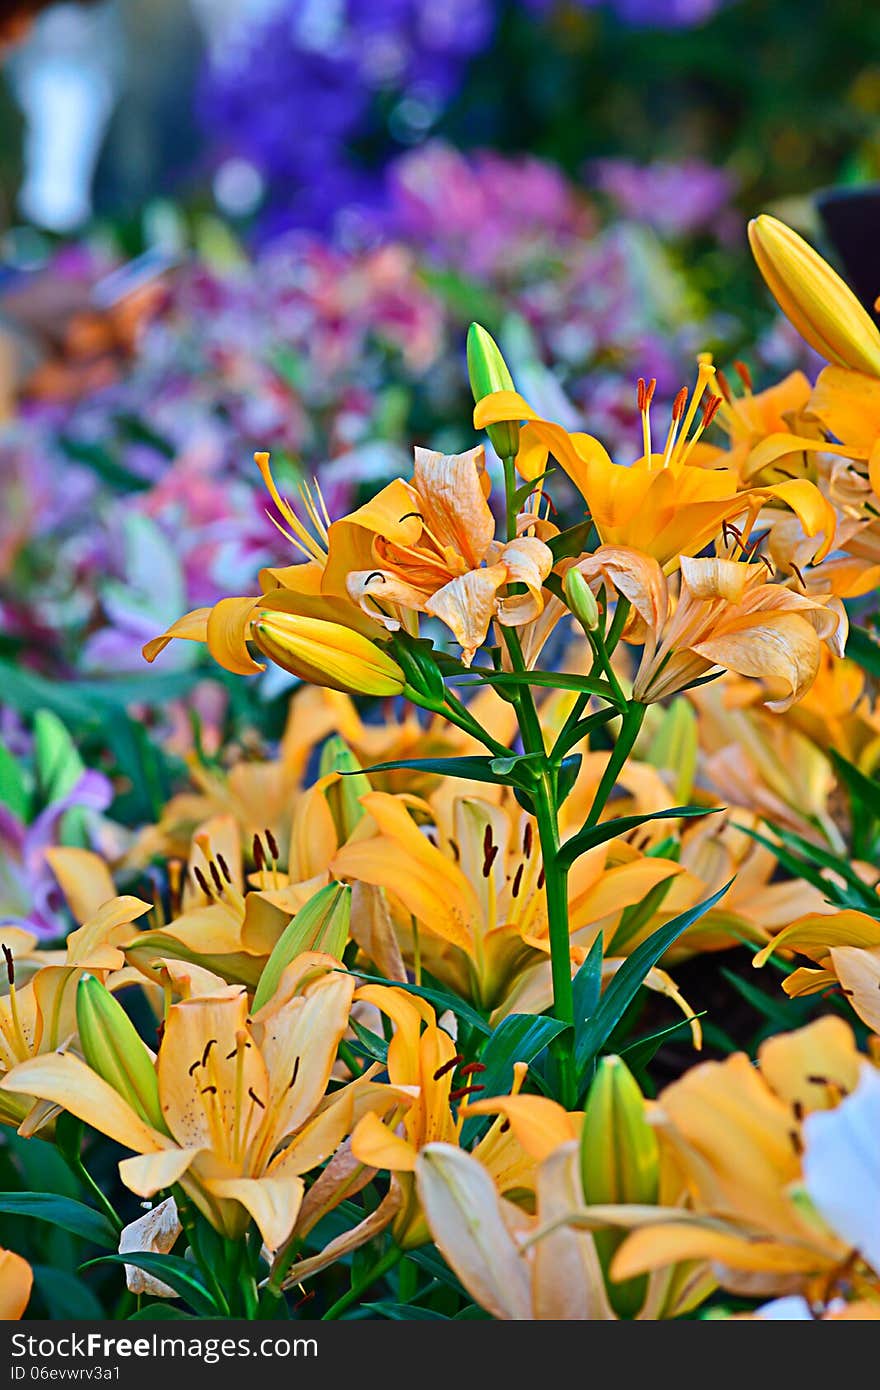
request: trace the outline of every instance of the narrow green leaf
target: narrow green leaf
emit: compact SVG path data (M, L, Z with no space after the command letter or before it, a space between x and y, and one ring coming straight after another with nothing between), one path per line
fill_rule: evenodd
M221 1312L196 1265L180 1256L159 1254L143 1251L103 1256L87 1262L79 1268L86 1269L105 1263L132 1265L160 1279L174 1289L177 1294L187 1300L195 1313L209 1316Z
M613 702L615 698L611 686L600 678L566 673L530 671L522 672L493 671L487 672L472 670L466 674L472 677L466 683L463 677L461 683L476 686L488 684L501 689L529 686L568 690L596 695Z
M722 808L714 807L710 808L684 805L645 815L633 815L615 818L585 829L575 834L561 846L557 858L562 865L569 866L581 855L601 844L626 833L650 821L666 819L686 819L713 814Z
M71 1198L52 1193L0 1192L0 1212L11 1215L31 1217L59 1227L100 1247L115 1249L118 1242L117 1233L106 1216L83 1203Z
M589 548L590 542L594 532L592 518L588 518L554 536L548 543L556 563L562 559L580 555Z
M575 1029L575 1038L577 1039L584 1025L592 1016L598 1006L601 995L603 952L603 935L600 930L588 954L574 977L572 986L573 994Z
M720 900L735 881L731 880L709 898L680 914L651 934L624 962L611 979L594 1014L578 1037L576 1045L576 1062L579 1075L584 1076L591 1062L607 1040L644 981L645 977L670 946L697 920Z
M496 1096L508 1093L513 1080L514 1062L532 1063L553 1039L566 1030L568 1025L557 1019L541 1015L513 1014L505 1018L492 1033L482 1050L480 1060L487 1069L476 1078L483 1087L486 1096Z
M25 821L29 818L30 798L26 777L23 769L17 760L4 744L0 743L0 802L8 808L17 819Z

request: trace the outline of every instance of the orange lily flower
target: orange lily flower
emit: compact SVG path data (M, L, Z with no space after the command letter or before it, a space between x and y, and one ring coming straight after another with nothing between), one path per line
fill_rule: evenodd
M414 623L406 614L425 613L443 620L461 646L465 664L469 665L493 621L516 627L534 620L543 610L542 584L554 564L550 550L537 536L523 534L505 544L495 541L495 520L487 500L490 486L486 472L483 446L459 455L445 455L417 447L412 481L393 481L368 503L329 527L329 555L322 586L324 594L351 598L367 616L394 632L403 625L414 631ZM522 586L521 591L502 596L510 584ZM524 527L534 525L534 518L526 517Z
M413 820L405 800L374 791L360 799L379 833L352 837L331 862L332 874L385 888L405 953L412 959L416 950L434 975L482 1008L503 1007L519 981L549 958L549 936L541 857L532 819L514 805L498 806L480 797L454 797L449 827L437 824L438 844L433 843ZM633 860L609 865L604 845L577 860L569 876L570 919L573 944L609 914L641 900L656 883L681 869L667 860L631 856ZM423 802L414 809L434 820L433 809Z
M874 1282L846 1243L826 1224L803 1190L804 1121L814 1112L833 1108L856 1087L864 1061L857 1052L851 1031L841 1019L825 1017L791 1034L776 1035L760 1046L757 1069L743 1053L698 1066L663 1091L659 1099L661 1145L669 1145L686 1178L695 1210L677 1212L646 1209L619 1223L640 1226L622 1245L611 1268L615 1278L628 1278L682 1259L709 1259L722 1287L744 1294L803 1292L827 1300L838 1286L870 1289Z
M221 1235L240 1240L252 1218L269 1249L277 1249L293 1231L304 1192L303 1174L325 1162L371 1105L383 1109L400 1099L393 1090L375 1084L368 1073L325 1097L338 1046L347 1029L354 979L336 971L333 958L306 954L288 967L273 998L250 1020L246 992L236 985L181 1001L169 1008L155 1066L163 1128L148 1123L123 1096L72 1052L54 1053L21 1063L2 1083L4 1091L36 1095L64 1108L135 1153L120 1163L121 1180L135 1193L146 1198L178 1182Z
M716 370L703 361L689 406L684 391L677 398L664 451L652 451L649 422L650 394L640 390L646 451L630 466L615 464L599 441L587 434L570 434L559 425L541 418L516 392L497 392L482 399L474 409L474 422L477 429L506 420L524 420L517 464L524 477L538 477L545 471L548 453L554 455L584 498L603 545L631 547L655 558L668 574L676 568L680 556L698 554L715 535L723 522L747 513L754 517L765 503L781 504L794 510L809 536L824 535L821 554L827 553L834 539L835 513L816 487L806 479L790 479L741 492L738 471L729 467L702 468L691 460L703 431L718 408L719 397L710 391L693 435L688 435Z
M605 583L630 600L642 624L638 634L645 646L633 687L633 697L645 703L658 701L693 684L718 667L763 680L770 709L784 710L801 698L818 673L821 641L827 641L842 656L847 624L843 606L829 595L811 596L779 584L768 584L764 566L726 559L681 557L681 584L678 600L673 609L666 580L657 561L635 550L604 545L577 566L593 584Z
M23 1257L12 1251L0 1247L0 1320L7 1321L22 1319L30 1297L33 1283L33 1273L29 1264Z

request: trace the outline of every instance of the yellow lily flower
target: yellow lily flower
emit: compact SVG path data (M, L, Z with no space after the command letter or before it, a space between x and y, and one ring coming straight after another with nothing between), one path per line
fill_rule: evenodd
M609 1299L592 1231L575 1227L568 1219L584 1202L578 1143L563 1140L548 1149L535 1174L536 1212L532 1218L503 1197L487 1168L479 1159L441 1141L425 1146L416 1164L418 1192L437 1247L475 1301L494 1317L504 1320L612 1320L617 1317ZM713 1291L716 1281L704 1263L685 1261L674 1268L650 1274L643 1303L635 1315L640 1321L674 1318L692 1311ZM662 1177L662 1198L674 1196L669 1178Z
M806 479L791 479L741 491L739 474L734 467L705 468L692 461L703 432L714 417L722 401L711 386L715 368L702 361L693 395L688 406L686 390L679 393L663 452L653 452L650 430L650 391L639 390L644 432L644 454L631 465L615 464L597 439L582 433L570 434L557 424L543 419L516 392L500 391L486 397L475 406L474 423L478 429L506 420L525 420L516 464L525 478L539 477L546 469L548 453L555 456L584 499L603 545L631 547L655 558L667 573L676 570L680 556L697 554L714 538L722 523L748 511L754 517L764 504L782 505L794 511L809 536L824 534L823 551L827 554L834 537L835 514L816 487ZM690 432L701 405L701 417L692 436Z
M687 1181L694 1211L677 1213L658 1209L632 1213L631 1225L642 1226L623 1243L612 1265L613 1278L629 1278L683 1259L709 1260L723 1288L746 1294L801 1292L829 1298L838 1284L861 1286L867 1277L847 1244L829 1228L803 1193L803 1121L814 1111L833 1108L855 1088L864 1062L857 1052L851 1031L841 1019L825 1017L794 1033L777 1035L760 1046L757 1069L743 1053L698 1066L663 1091L658 1101L660 1144L669 1146Z
M815 993L829 987L840 986L854 1011L873 1032L880 1035L880 921L866 913L851 909L821 914L814 912L803 915L779 932L752 960L756 968L762 967L773 953L792 951L813 961L816 968L800 967L783 979L783 989L792 997Z
M449 825L437 824L438 844L433 843L412 818L405 800L375 791L360 799L379 833L353 837L333 859L330 870L337 875L385 888L405 954L413 961L416 950L433 974L480 1007L497 1008L506 1002L520 979L549 958L549 933L541 857L533 822L515 803L500 807L480 797L454 796ZM609 914L641 900L655 883L681 870L666 860L639 858L608 867L605 846L577 860L569 876L570 923L574 942ZM435 819L431 807L424 803L419 808L425 819ZM418 945L413 935L414 925L419 931Z
M584 577L596 584L603 583L629 599L641 623L636 640L643 640L644 650L633 685L633 698L649 704L688 687L718 667L763 681L768 707L782 711L800 699L817 675L822 640L841 656L848 623L842 605L829 595L813 596L767 581L764 566L721 558L681 558L681 582L678 600L673 609L665 577L655 559L625 547L603 546L577 565Z
M460 455L445 455L417 447L412 481L395 480L364 506L329 527L329 556L323 580L323 593L338 597L348 596L369 617L393 632L403 626L415 631L414 614L422 612L440 619L452 632L468 665L485 639L492 619L509 626L522 626L537 617L545 606L541 587L553 566L552 552L537 536L523 534L505 544L495 541L495 520L487 499L490 487L482 446ZM522 522L527 530L536 519L527 513ZM509 585L517 585L521 591L503 595Z
M880 331L852 291L830 266L804 239L776 218L763 214L749 222L748 234L753 254L767 285L783 312L807 343L830 363L880 377Z
M19 1320L23 1317L33 1287L33 1273L29 1264L23 1257L12 1251L0 1247L0 1320L5 1321Z
M60 963L40 965L24 984L17 983L14 950L7 940L8 932L0 927L0 944L6 961L2 966L6 982L6 992L0 995L0 1078L8 1076L22 1064L70 1045L76 1036L76 987L85 970L105 979L115 974L115 985L124 983L125 958L120 944L131 939L134 922L148 910L150 905L134 897L111 897L82 925L69 935L64 953L51 953L53 961L60 957ZM0 1123L15 1125L25 1134L32 1134L50 1119L52 1110L26 1094L0 1094ZM79 850L56 850L51 852L58 867L65 856L74 856L75 872L84 869L80 856L95 859L107 875L107 871L98 857Z
M325 1096L339 1043L346 1032L355 981L334 969L333 958L306 955L288 967L273 998L251 1019L244 989L231 985L212 995L197 995L169 1007L155 1065L163 1129L148 1124L117 1091L71 1052L41 1056L20 1064L2 1083L3 1090L34 1095L67 1109L135 1154L120 1161L120 1178L136 1194L146 1198L178 1182L219 1233L239 1240L253 1218L268 1248L277 1249L293 1231L304 1192L303 1174L320 1165L338 1147L366 1106L394 1103L396 1094L375 1085L367 1075Z
M370 1168L391 1171L398 1194L391 1231L400 1248L414 1248L430 1239L413 1177L421 1149L437 1140L457 1146L466 1115L488 1113L479 1106L469 1104L470 1096L482 1089L477 1077L482 1067L462 1067L455 1079L456 1067L462 1060L449 1033L439 1026L432 1006L402 989L368 984L357 991L354 999L375 1005L393 1021L396 1030L388 1047L387 1068L390 1085L413 1095L412 1103L383 1123L375 1112L362 1117L351 1137L352 1156ZM517 1094L527 1071L523 1064L515 1068L514 1094L487 1103L499 1117L477 1145L473 1153L486 1164L503 1192L523 1192L532 1189L535 1160L557 1144L576 1135L573 1118L552 1100Z
M228 983L243 983L252 989L257 984L268 957L289 922L311 897L331 880L326 864L339 845L329 806L320 804L322 788L318 785L313 796L305 796L292 822L286 872L279 867L280 850L269 830L255 838L256 868L246 877L239 828L230 816L215 817L197 829L192 841L186 872L182 877L178 907L167 921L161 914L155 927L126 942L126 958L150 979L158 979L156 969L169 958L188 961L221 975ZM303 814L311 813L315 840L301 853Z

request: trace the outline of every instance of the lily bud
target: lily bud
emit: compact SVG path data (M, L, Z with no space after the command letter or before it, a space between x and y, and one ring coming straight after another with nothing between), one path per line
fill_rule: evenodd
M327 787L325 793L340 843L346 841L365 813L359 799L372 790L370 783L354 754L342 737L336 734L326 741L322 750L319 765L319 777L323 778L335 772L341 774L338 781Z
M789 227L765 213L749 223L749 240L758 268L783 312L807 343L831 363L873 376L880 376L880 330L845 282L811 246Z
M78 984L76 1002L77 1031L83 1056L93 1071L117 1091L145 1121L161 1132L166 1131L160 1104L156 1071L149 1052L122 1006L96 977L84 975Z
M585 1204L656 1204L659 1185L659 1158L657 1138L647 1119L645 1100L631 1072L619 1057L607 1056L600 1061L588 1096L581 1140L581 1168ZM633 1316L643 1304L647 1280L642 1276L618 1283L608 1282L609 1299L620 1316ZM606 1228L595 1233L597 1251L605 1274L626 1232Z
M383 648L354 630L334 622L298 615L262 609L257 611L251 625L251 637L260 651L279 666L311 684L349 693L383 697L401 694L406 683L403 671Z
M595 631L599 624L599 611L597 601L587 581L576 567L572 566L564 575L563 588L569 609L587 632Z
M467 333L467 359L469 379L475 403L498 391L514 391L515 387L510 372L494 339L481 325L472 322ZM519 424L515 422L505 422L487 426L487 432L494 449L501 459L515 457L519 448Z
M274 994L286 967L298 956L306 952L321 952L341 960L349 935L351 915L351 887L334 882L321 889L298 911L282 934L272 951L263 970L254 995L253 1012L257 1012Z

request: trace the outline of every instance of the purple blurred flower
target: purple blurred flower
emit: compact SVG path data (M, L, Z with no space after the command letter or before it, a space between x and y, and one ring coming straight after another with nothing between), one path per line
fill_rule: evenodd
M642 166L622 158L597 160L591 168L596 186L609 197L623 216L645 223L662 235L675 238L718 229L719 221L728 210L735 188L735 180L726 172L697 159L678 161L660 161Z
M381 191L381 166L395 148L425 137L457 89L469 58L488 44L494 24L494 0L351 0L332 5L320 0L289 0L283 10L250 36L250 40L227 51L204 73L198 102L202 123L220 152L248 160L266 180L270 195L269 221L275 230L285 225L328 228L346 206L376 208ZM358 141L370 141L376 173L353 160L351 148Z
M26 825L6 806L0 803L0 919L7 924L20 926L45 940L60 936L66 929L63 914L63 898L45 856L46 849L58 843L63 817L73 809L95 813L104 811L113 797L108 779L93 770L85 770L68 793L46 807L30 825Z

